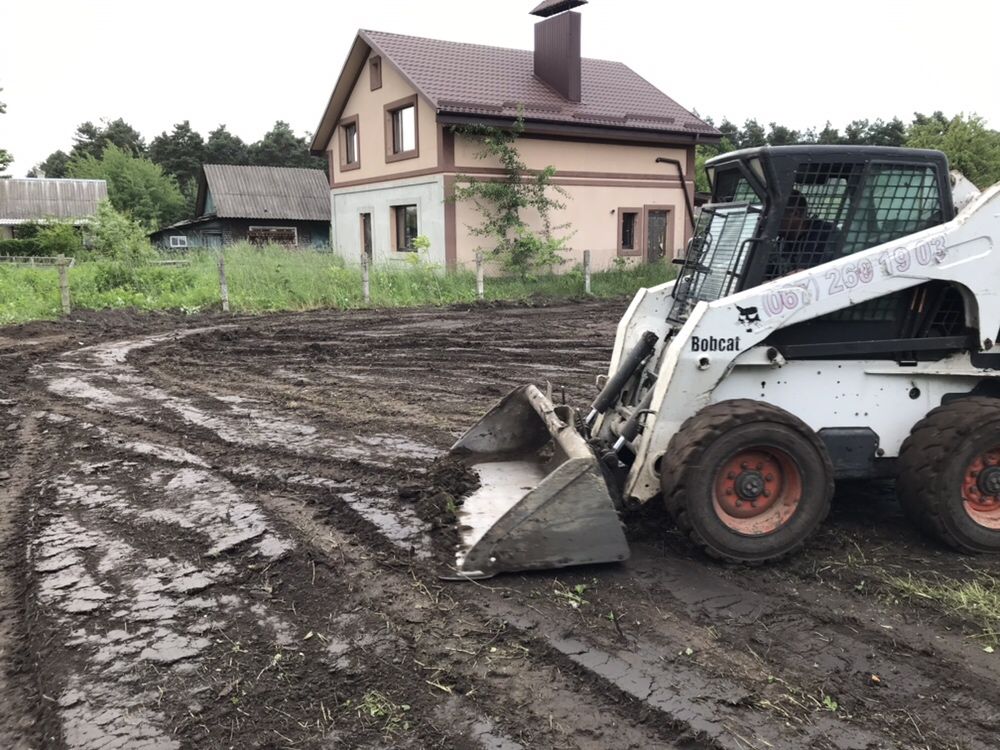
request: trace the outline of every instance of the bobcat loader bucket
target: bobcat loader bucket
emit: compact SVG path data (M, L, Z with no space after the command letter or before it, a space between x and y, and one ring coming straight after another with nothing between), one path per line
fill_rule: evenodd
M575 426L571 409L556 406L532 384L513 390L453 446L451 453L477 472L482 486L465 500L458 513L460 541L457 570L461 577L487 577L503 572L550 568L625 560L629 553L622 524L596 457Z

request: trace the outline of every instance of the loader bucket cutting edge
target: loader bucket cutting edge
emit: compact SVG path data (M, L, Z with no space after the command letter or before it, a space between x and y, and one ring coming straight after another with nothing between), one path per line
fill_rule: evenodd
M550 568L625 560L629 553L623 527L595 454L573 425L572 414L567 407L555 407L535 386L527 385L511 392L453 446L450 452L478 473L481 487L467 498L458 512L460 543L456 567L461 577L487 577L503 572Z

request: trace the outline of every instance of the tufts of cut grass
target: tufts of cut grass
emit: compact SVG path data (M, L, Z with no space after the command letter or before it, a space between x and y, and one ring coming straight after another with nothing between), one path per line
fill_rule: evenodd
M902 576L886 574L879 578L896 594L924 604L944 614L971 622L981 631L981 638L994 648L1000 641L1000 579L985 573L978 572L971 578L965 581L941 577L931 580L910 575Z

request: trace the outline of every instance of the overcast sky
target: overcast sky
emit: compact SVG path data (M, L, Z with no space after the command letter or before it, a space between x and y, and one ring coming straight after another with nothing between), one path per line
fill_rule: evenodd
M305 0L169 0L1 0L0 5L0 100L8 104L8 113L0 116L0 145L14 154L11 175L20 176L55 149L69 150L78 123L122 117L149 139L187 118L204 136L222 122L247 142L259 139L280 118L300 133L314 131L358 27L443 39L531 49L534 19L527 14L539 0L378 0L309 2ZM624 62L682 104L702 114L741 122L749 116L798 128L896 116L908 121L914 111L976 112L1000 128L1000 87L996 73L1000 4L991 0L914 1L842 0L821 3L804 0L677 2L665 0L593 0L582 10L584 55Z

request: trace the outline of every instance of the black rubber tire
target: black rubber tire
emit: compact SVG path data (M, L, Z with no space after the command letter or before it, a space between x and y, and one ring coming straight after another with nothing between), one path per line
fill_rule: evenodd
M721 402L707 407L686 421L672 439L661 464L661 485L667 509L681 530L711 557L729 562L760 563L780 558L801 548L828 515L834 490L833 467L825 447L813 430L797 417L775 406L753 400L741 399ZM794 513L778 530L762 535L745 535L724 524L714 508L713 479L718 468L739 449L764 444L779 448L796 461L802 481L802 496Z
M924 533L960 551L975 553L1000 553L1000 529L989 529L975 522L966 511L962 497L962 481L966 470L975 457L1000 445L1000 399L976 396L958 399L934 409L914 426L901 448L897 466L897 492L904 514Z

